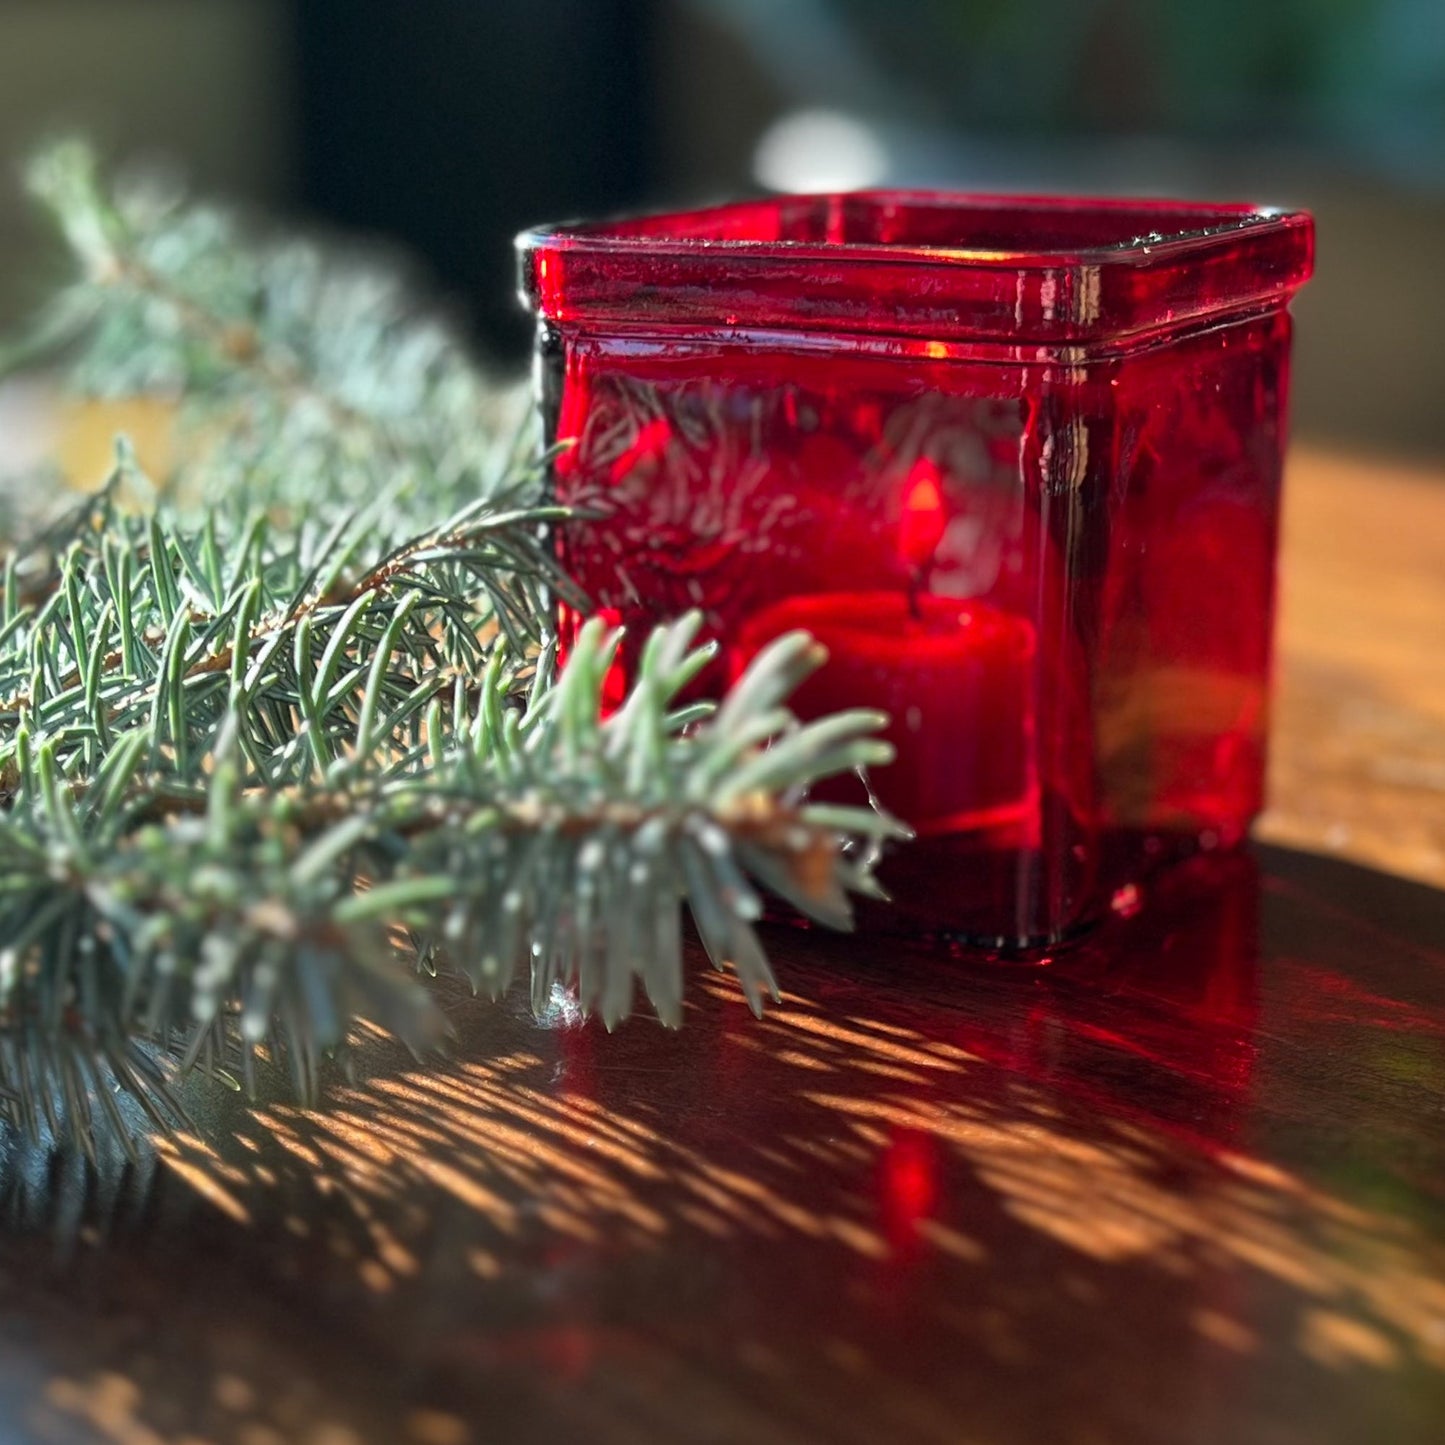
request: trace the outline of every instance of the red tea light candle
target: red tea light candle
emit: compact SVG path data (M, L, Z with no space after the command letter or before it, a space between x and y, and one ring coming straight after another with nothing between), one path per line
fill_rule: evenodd
M806 718L854 707L880 708L892 719L887 734L896 751L896 761L870 777L870 786L883 806L924 835L989 828L1028 821L1038 789L1032 758L1031 668L1035 649L1033 628L1025 621L981 603L930 595L864 591L793 597L771 606L744 625L735 651L740 669L774 637L797 628L808 632L828 650L828 661L797 691L793 706ZM850 784L833 784L832 796L844 796Z
M915 581L907 591L867 590L798 595L775 603L743 624L736 653L739 670L774 637L792 630L806 630L828 650L828 662L798 691L793 704L807 718L857 706L887 712L897 760L869 782L880 803L923 835L985 829L1023 821L1034 809L1038 790L1033 758L1032 664L1037 646L1030 623L979 600L935 596L919 589L948 526L942 474L931 458L919 457L902 485L897 551Z

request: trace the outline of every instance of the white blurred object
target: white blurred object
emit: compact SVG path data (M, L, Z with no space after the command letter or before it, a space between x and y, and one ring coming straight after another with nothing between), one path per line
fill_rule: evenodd
M22 476L31 473L54 455L60 428L58 394L55 385L40 379L9 379L0 386L0 477Z
M889 150L876 130L860 119L836 110L809 109L791 112L773 123L759 140L753 159L753 174L760 184L779 192L804 192L854 189L875 185L886 178L889 170Z

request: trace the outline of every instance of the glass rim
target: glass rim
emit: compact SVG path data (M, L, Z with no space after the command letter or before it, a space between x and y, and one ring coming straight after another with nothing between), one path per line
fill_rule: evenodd
M1312 215L1303 209L1243 202L1210 202L1170 198L957 192L931 189L866 189L857 191L789 193L682 208L673 207L621 212L608 218L533 225L520 232L514 241L520 252L559 249L621 254L644 253L729 258L808 257L836 262L905 261L945 266L992 266L1051 270L1080 265L1135 265L1248 237L1312 229ZM1044 218L1085 214L1183 222L1168 229L1129 227L1118 241L1076 245L1019 244L1011 246L745 237L711 233L707 225L747 211L786 206L824 208L842 203L875 207L926 207L984 217L1004 212L1030 213ZM687 222L692 231L652 229L667 222Z
M516 238L521 299L543 322L637 330L851 334L923 339L935 344L1003 344L1028 356L1067 347L1103 352L1213 321L1283 306L1313 272L1314 226L1309 212L1248 204L874 190L771 197L528 229ZM975 244L939 244L957 234Z

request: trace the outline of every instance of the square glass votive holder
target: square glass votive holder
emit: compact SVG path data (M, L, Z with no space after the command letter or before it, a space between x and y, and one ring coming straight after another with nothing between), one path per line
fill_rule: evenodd
M898 761L866 780L879 801L919 835L881 865L896 926L1003 953L1050 949L1122 899L1129 906L1154 869L1199 850L1240 842L1262 804L1280 485L1290 350L1289 299L1312 271L1313 225L1308 215L1235 205L864 193L782 197L667 215L538 230L519 237L523 295L538 317L537 371L548 439L570 443L554 464L557 499L578 509L557 537L562 562L602 614L629 627L620 662L624 682L650 625L698 607L722 650L699 689L718 693L773 636L802 627L826 645L830 658L795 701L804 716L862 704L887 711ZM830 785L834 800L864 801L865 782L845 777Z

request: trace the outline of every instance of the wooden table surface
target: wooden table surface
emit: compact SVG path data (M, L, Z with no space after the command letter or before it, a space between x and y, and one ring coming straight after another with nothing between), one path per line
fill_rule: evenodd
M787 998L757 1024L729 981L696 972L681 1035L639 1020L610 1037L558 1010L542 1024L516 1003L455 1002L455 1058L427 1072L381 1041L367 1051L368 1073L319 1113L219 1099L202 1138L184 1139L139 1168L95 1168L0 1144L0 1445L69 1442L162 1445L460 1445L464 1442L749 1442L988 1442L992 1445L1267 1445L1445 1440L1445 551L1445 478L1302 452L1291 471L1273 801L1255 854L1211 861L1177 877L1151 907L1048 973L982 971L861 941L782 929L770 938Z

